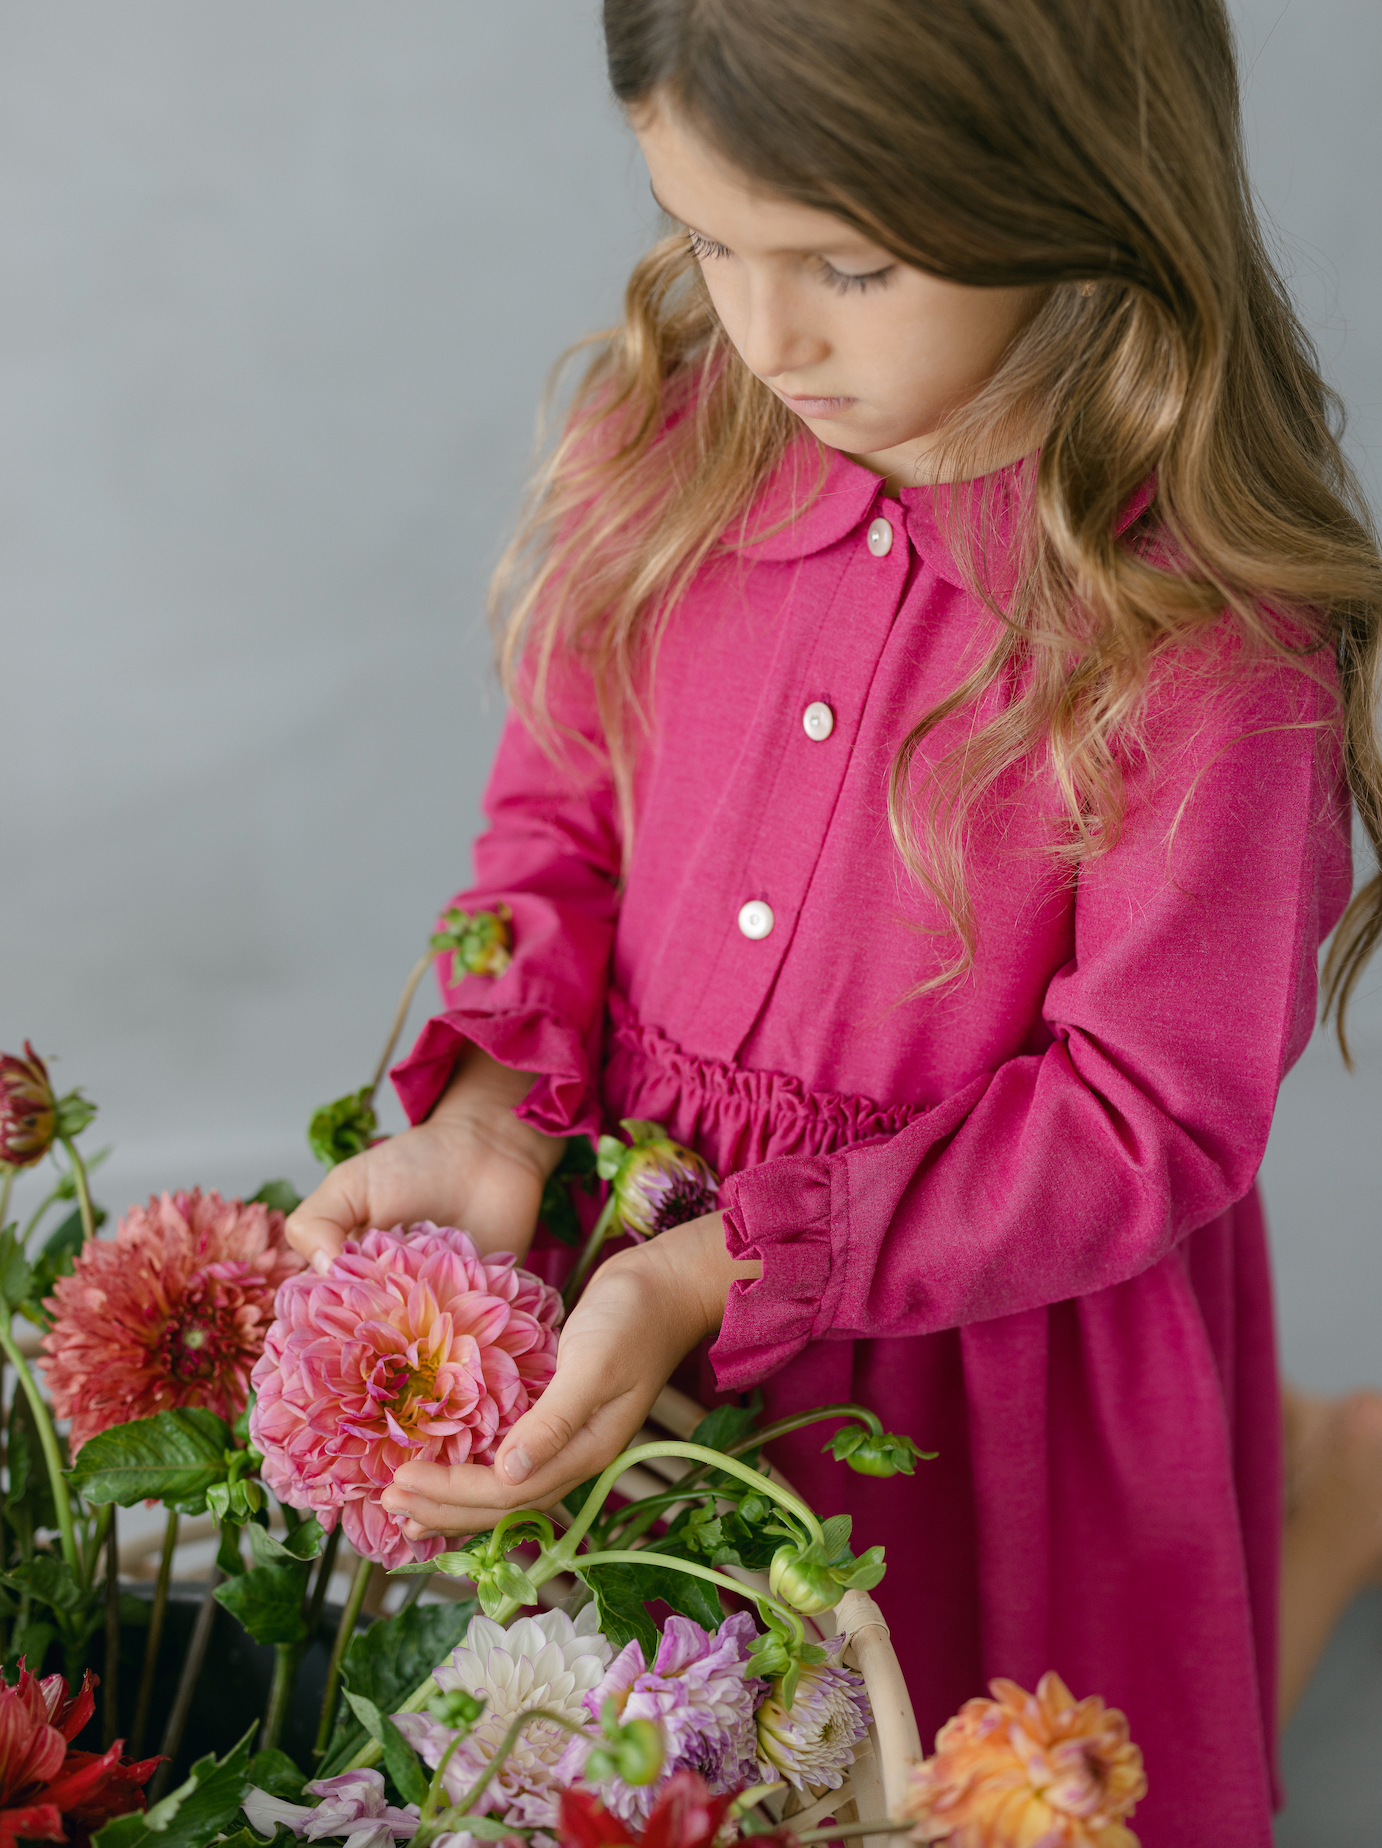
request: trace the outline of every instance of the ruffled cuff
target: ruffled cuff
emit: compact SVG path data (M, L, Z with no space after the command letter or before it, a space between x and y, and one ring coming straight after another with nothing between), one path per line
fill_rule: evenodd
M391 1069L390 1076L409 1121L415 1125L427 1117L447 1087L466 1044L475 1043L498 1062L513 1069L538 1073L537 1081L515 1112L519 1119L545 1135L562 1138L582 1133L596 1139L601 1127L599 1104L592 1078L595 1062L578 1029L539 1006L502 1009L455 1007L427 1021L410 1055Z
M779 1369L807 1344L818 1326L829 1327L833 1260L832 1164L828 1157L804 1156L775 1161L731 1176L722 1184L720 1202L724 1217L727 1250L733 1259L759 1259L764 1267L761 1279L737 1281L732 1287L722 1327L710 1355L721 1391L743 1391Z

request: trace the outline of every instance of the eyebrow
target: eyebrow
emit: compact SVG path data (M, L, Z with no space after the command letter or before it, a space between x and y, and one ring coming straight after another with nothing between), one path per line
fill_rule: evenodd
M711 244L721 244L720 240L692 225L663 202L650 179L649 189L654 202L663 213L695 236ZM857 249L846 241L841 243L785 247L804 254L827 256L831 254L845 254ZM865 247L883 249L856 231L854 235ZM850 227L844 227L846 240L850 233Z

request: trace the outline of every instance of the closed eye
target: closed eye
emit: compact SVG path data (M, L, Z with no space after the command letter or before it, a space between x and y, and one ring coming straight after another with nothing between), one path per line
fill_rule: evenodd
M896 264L887 264L872 272L856 273L840 271L824 257L818 257L820 276L839 294L862 292L872 287L884 285L896 270ZM689 228L686 235L691 254L700 262L724 258L732 254L725 245Z

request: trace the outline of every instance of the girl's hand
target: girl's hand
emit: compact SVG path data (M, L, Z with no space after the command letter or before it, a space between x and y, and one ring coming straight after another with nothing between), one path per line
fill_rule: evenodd
M523 1507L550 1508L579 1483L600 1472L630 1442L677 1363L705 1336L719 1328L732 1281L761 1274L761 1264L731 1260L725 1249L722 1216L716 1212L674 1228L645 1243L615 1254L596 1270L561 1334L556 1374L538 1402L508 1432L492 1466L405 1463L380 1499L387 1510L409 1516L405 1531L412 1540L432 1533L468 1534L492 1528L503 1513Z
M513 1116L513 1108L529 1091L534 1075L508 1069L474 1046L468 1049L449 1088L427 1121L340 1163L286 1221L287 1242L323 1272L349 1237L371 1225L386 1228L428 1219L469 1232L482 1252L513 1251L521 1258L532 1241L544 1184L560 1159L564 1142L536 1132Z

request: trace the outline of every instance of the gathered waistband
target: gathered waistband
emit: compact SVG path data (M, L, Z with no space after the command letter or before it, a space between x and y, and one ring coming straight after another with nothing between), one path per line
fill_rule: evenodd
M613 1118L636 1116L662 1122L676 1138L698 1149L723 1174L786 1154L823 1154L864 1141L892 1135L927 1112L925 1104L886 1107L865 1096L809 1089L790 1073L750 1069L690 1054L655 1028L641 1022L624 996L610 993L603 1082L605 1105Z

